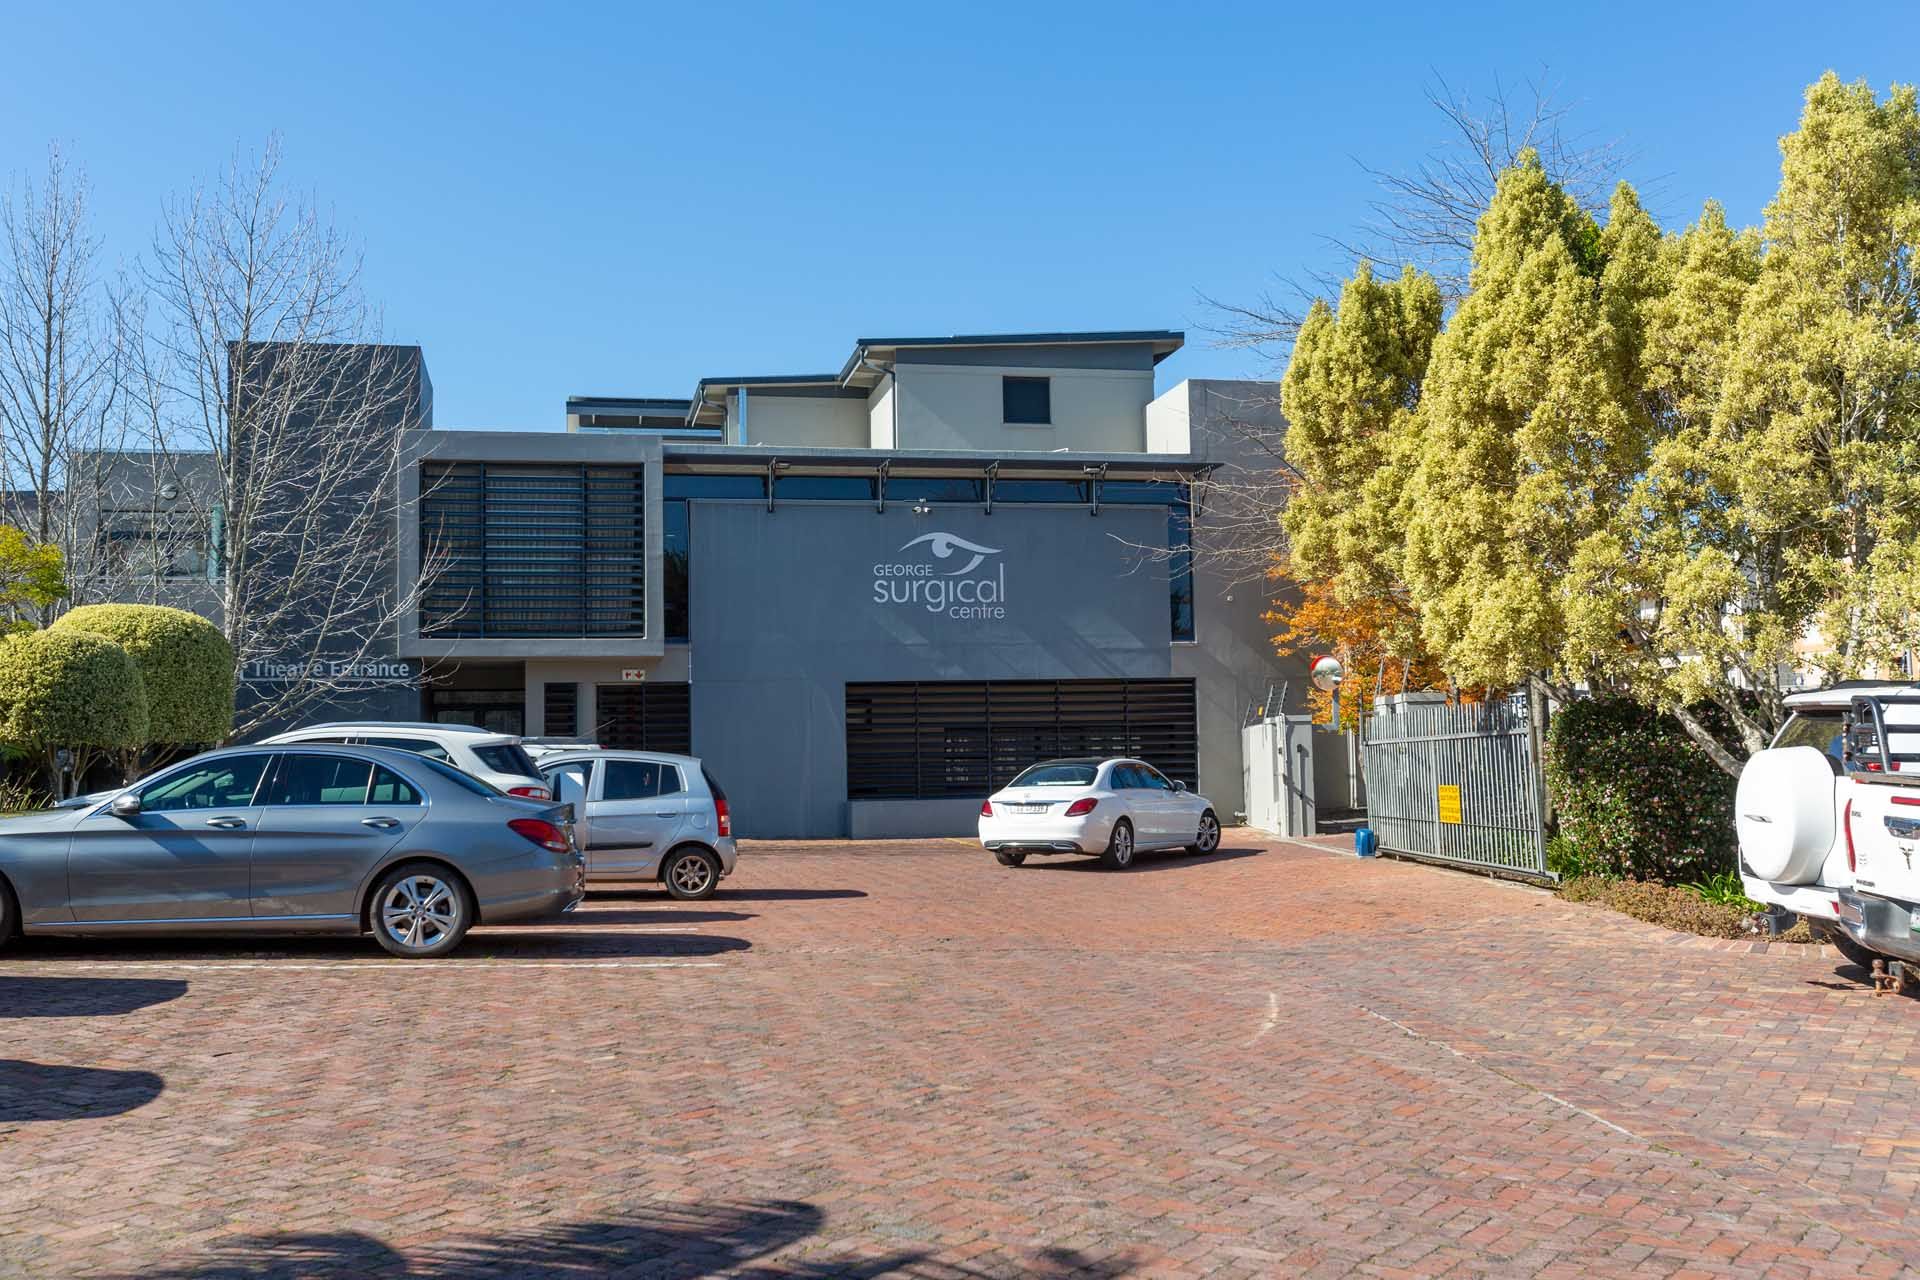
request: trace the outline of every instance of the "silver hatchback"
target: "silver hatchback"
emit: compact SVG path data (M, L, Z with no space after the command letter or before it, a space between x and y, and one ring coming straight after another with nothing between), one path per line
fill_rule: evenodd
M285 745L228 748L200 755L89 805L0 820L0 944L13 934L371 933L388 952L410 958L441 956L456 947L472 925L543 917L571 910L584 896L585 870L564 805L513 798L448 765L403 751L373 747Z
M697 758L639 751L587 749L544 755L537 764L556 800L570 805L590 881L659 880L674 897L688 901L712 896L721 878L734 872L736 853L727 796Z

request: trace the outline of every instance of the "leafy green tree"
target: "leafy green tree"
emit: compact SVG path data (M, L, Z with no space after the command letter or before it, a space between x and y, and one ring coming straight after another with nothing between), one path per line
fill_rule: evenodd
M125 650L108 638L83 631L48 629L0 637L0 741L39 760L52 772L61 749L71 752L74 777L80 777L103 754L136 749L146 741L149 726L146 695L137 665Z
M48 608L67 594L64 558L57 544L36 542L18 528L0 524L0 606L10 623L22 623L24 613Z
M1281 388L1282 408L1288 422L1287 459L1298 479L1282 519L1289 538L1291 572L1301 577L1331 581L1339 599L1347 604L1390 594L1400 586L1403 483L1421 385L1441 322L1442 305L1438 287L1430 276L1409 268L1397 280L1379 281L1364 261L1343 288L1336 310L1316 300L1301 327Z
M1510 688L1557 674L1562 688L1573 674L1566 660L1571 571L1585 541L1610 528L1622 500L1644 472L1654 432L1639 398L1634 345L1648 300L1660 292L1659 234L1629 186L1617 189L1604 230L1546 176L1536 155L1525 153L1502 177L1476 236L1471 291L1434 345L1419 410L1418 455L1408 487L1405 574L1426 641L1455 680Z
M224 741L232 730L234 700L233 651L215 624L192 612L161 606L130 604L98 604L74 608L54 623L53 630L85 632L103 636L122 646L138 667L146 690L149 718L148 743L169 746L206 746Z

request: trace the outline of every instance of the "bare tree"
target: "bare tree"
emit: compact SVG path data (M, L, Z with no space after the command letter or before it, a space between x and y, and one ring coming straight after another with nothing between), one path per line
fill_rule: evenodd
M205 540L211 608L233 643L243 694L234 733L242 738L268 725L298 719L322 703L337 705L369 687L368 666L391 656L395 623L414 606L431 571L403 589L395 577L393 530L402 432L424 416L418 367L405 349L377 345L377 321L360 292L357 253L309 199L287 196L278 177L280 149L272 141L258 158L237 156L213 183L170 202L143 272L151 309L130 364L151 445L153 477L170 503L167 519Z
M86 485L87 462L117 442L121 420L119 298L97 275L98 240L88 228L88 186L84 174L71 169L58 147L50 147L45 175L38 184L26 177L0 197L0 455L6 486L4 517L40 543L59 546L74 582L89 577L98 546L69 489Z
M1444 137L1409 170L1356 161L1380 192L1368 205L1369 215L1352 236L1331 235L1326 238L1343 259L1376 263L1390 272L1411 264L1435 277L1450 310L1467 291L1475 226L1492 199L1499 175L1530 147L1540 155L1546 173L1591 213L1604 210L1613 186L1633 158L1618 141L1571 131L1571 107L1543 77L1513 88L1497 80L1484 98L1456 89L1437 75L1422 91L1427 104L1445 125ZM1281 276L1274 288L1248 303L1202 297L1218 319L1209 329L1220 346L1254 350L1282 368L1312 300L1338 292L1338 275Z

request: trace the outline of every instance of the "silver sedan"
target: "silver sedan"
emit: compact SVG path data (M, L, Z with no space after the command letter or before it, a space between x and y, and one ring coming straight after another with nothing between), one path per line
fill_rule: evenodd
M331 746L232 747L200 755L87 805L0 820L0 945L18 931L33 934L367 933L395 956L440 957L455 948L472 925L544 917L573 909L584 895L585 865L574 843L567 806L513 798L448 765L395 749Z

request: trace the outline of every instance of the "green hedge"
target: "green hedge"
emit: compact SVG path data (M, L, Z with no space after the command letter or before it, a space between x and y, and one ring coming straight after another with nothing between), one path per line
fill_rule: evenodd
M1733 805L1736 781L1714 765L1673 718L1626 699L1604 698L1576 702L1561 708L1550 724L1545 755L1547 785L1557 813L1562 844L1571 855L1571 870L1674 883L1699 880L1737 865Z
M140 672L146 691L150 723L147 742L158 745L209 745L224 741L233 729L234 659L231 646L215 624L196 614L169 607L132 604L96 604L73 609L56 621L50 630L99 634L119 644L132 658Z
M51 629L10 635L0 640L0 740L48 760L61 747L73 751L83 771L85 760L95 753L122 752L140 747L148 741L148 711L142 679L132 657L115 641L85 631Z

